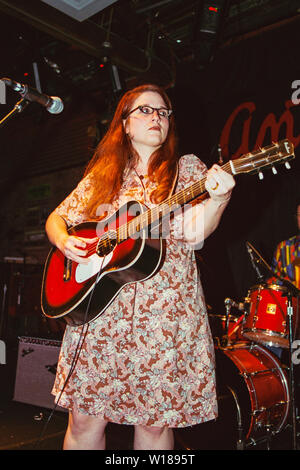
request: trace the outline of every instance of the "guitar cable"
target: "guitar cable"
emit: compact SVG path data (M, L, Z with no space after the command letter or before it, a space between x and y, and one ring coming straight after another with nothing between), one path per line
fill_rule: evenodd
M79 339L75 349L75 351L70 367L69 371L57 400L54 405L41 432L39 437L33 447L34 450L39 445L43 438L49 424L59 404L59 402L66 387L74 371L82 349L88 330L88 324L86 325L88 315L92 298L101 273L102 267L106 256L104 256L102 260L101 266L97 275L94 285L90 294L89 293L89 298L88 302L84 316L84 320L81 331L79 334ZM87 330L84 332L85 325Z

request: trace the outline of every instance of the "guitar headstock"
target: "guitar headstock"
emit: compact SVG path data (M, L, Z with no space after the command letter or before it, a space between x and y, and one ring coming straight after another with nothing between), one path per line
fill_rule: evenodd
M235 160L230 160L230 164L233 175L243 173L259 173L261 179L262 178L260 169L272 167L273 173L276 173L275 164L280 163L285 163L286 167L290 168L288 161L291 159L295 158L293 143L287 139L283 140L242 156L242 157Z

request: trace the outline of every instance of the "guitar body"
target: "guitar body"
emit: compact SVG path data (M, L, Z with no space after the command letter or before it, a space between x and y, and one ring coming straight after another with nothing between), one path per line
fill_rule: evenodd
M42 286L41 303L43 313L46 317L55 318L62 318L70 325L75 326L90 322L102 314L123 287L127 284L147 279L157 271L162 260L163 250L162 238L152 239L146 238L146 232L142 231L136 236L114 244L113 238L116 228L129 221L147 209L143 205L135 201L131 201L123 206L112 216L100 222L88 222L77 225L68 230L70 234L78 237L93 238L98 237L100 245L105 247L105 256L95 250L88 256L90 261L87 265L68 260L56 247L51 249L45 264Z

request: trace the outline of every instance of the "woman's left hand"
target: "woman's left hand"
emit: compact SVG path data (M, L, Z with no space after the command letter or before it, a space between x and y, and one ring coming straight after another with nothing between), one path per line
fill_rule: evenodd
M219 165L215 164L208 170L206 179L205 186L210 196L213 200L221 202L225 202L229 200L231 196L232 191L235 185L235 181L232 175L226 172L219 166Z

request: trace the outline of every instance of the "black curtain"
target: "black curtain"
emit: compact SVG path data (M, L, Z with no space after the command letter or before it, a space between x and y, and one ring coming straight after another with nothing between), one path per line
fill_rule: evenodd
M289 23L246 38L219 50L215 59L203 72L192 66L185 68L177 78L175 102L178 112L178 123L181 146L181 153L196 153L209 167L218 160L217 145L221 144L224 162L286 137L294 143L296 159L291 162L292 170L287 170L284 165L277 166L277 175L265 170L263 180L259 180L258 176L240 175L236 178L236 186L230 203L217 230L205 243L198 255L207 301L216 313L224 313L224 299L229 296L242 301L248 289L257 283L256 273L253 269L246 248L246 240L250 242L270 264L277 243L295 234L297 230L295 216L296 206L300 199L300 168L299 155L300 133L300 105L295 104L295 81L300 79L299 45L300 41L300 22L296 20Z

